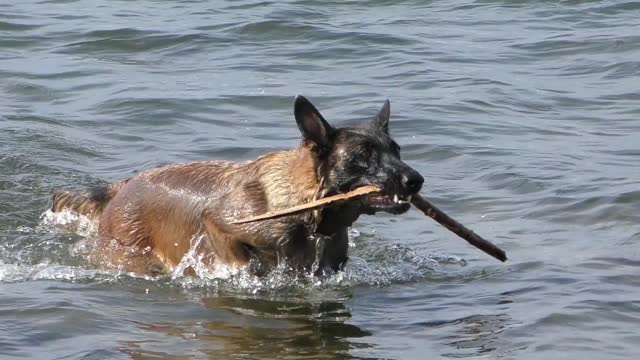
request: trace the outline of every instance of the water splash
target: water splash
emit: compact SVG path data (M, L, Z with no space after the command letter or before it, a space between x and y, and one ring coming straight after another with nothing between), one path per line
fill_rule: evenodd
M203 236L196 236L190 240L190 249L170 275L157 277L125 272L122 268L96 269L90 262L92 248L96 246L97 227L95 222L86 217L67 210L57 213L48 210L41 215L41 221L36 228L38 232L43 231L59 233L73 232L85 238L70 245L68 250L71 257L85 259L87 263L76 266L70 266L64 263L52 264L44 262L37 264L7 264L0 262L0 282L9 282L33 280L88 281L110 282L129 281L133 279L142 279L187 289L225 290L240 291L248 293L271 292L294 289L303 290L352 287L357 286L387 286L391 284L438 278L438 274L449 271L447 265L462 267L467 264L463 259L455 257L419 254L407 247L397 244L380 247L369 245L367 241L359 241L362 233L353 227L349 231L349 242L352 255L344 271L320 278L294 271L285 264L281 264L268 274L260 277L254 275L245 267L238 267L219 265L212 268L206 264L200 250L204 240ZM183 275L190 267L196 276Z
M53 231L73 233L86 237L96 235L98 230L97 223L93 220L83 215L65 208L62 212L54 212L50 210L45 211L40 217L40 223L36 228L36 230L43 231Z
M18 264L8 264L0 261L0 282L9 283L25 281L44 280L52 280L72 282L103 282L112 283L128 279L158 280L157 279L147 275L114 270L88 269L84 267L42 263L34 265Z

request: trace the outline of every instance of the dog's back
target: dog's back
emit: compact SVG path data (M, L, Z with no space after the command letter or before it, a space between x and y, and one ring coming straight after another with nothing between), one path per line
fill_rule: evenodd
M276 265L280 256L284 257L287 246L296 246L295 242L287 242L293 224L302 224L304 215L257 224L228 225L235 219L289 207L312 199L318 187L315 174L315 164L307 148L301 147L293 150L270 153L252 162L239 163L222 161L197 162L165 166L145 171L123 182L115 183L87 194L77 193L55 193L53 212L68 209L90 217L99 221L99 237L107 239L117 239L120 244L148 250L170 270L176 267L187 252L193 250L194 240L203 235L216 240L202 242L196 250L209 265L215 261L233 265L246 265L254 255L266 266Z

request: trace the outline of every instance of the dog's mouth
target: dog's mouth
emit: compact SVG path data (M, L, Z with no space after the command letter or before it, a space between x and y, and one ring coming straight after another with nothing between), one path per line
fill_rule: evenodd
M412 195L403 196L397 194L389 195L386 194L382 195L375 195L369 196L364 199L364 203L374 211L383 211L394 214L400 214L408 211L410 207L410 203Z

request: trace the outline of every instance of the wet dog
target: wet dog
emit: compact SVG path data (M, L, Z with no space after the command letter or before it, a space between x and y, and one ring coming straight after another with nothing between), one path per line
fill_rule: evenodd
M390 106L388 100L370 122L358 127L333 128L306 98L297 96L294 105L295 120L302 135L302 143L292 150L272 152L248 162L208 161L170 165L148 170L129 178L86 193L59 192L54 195L52 211L58 212L68 209L98 221L98 234L104 246L114 239L122 246L138 250L136 256L145 259L147 272L172 272L188 252L194 252L207 267L222 264L239 267L248 265L255 274L263 274L284 262L292 268L320 275L342 269L348 259L348 242L347 229L363 214L374 214L379 211L400 215L408 210L410 197L421 189L424 178L400 159L400 147L389 135ZM287 208L326 196L346 192L363 185L375 185L382 189L384 195L363 197L310 213L294 215L252 223L230 224L235 220Z

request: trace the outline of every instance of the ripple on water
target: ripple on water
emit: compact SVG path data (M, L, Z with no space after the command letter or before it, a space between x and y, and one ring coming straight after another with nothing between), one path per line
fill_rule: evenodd
M38 2L0 0L0 298L0 353L30 358L135 357L245 357L430 358L631 358L638 352L638 245L640 241L638 149L639 5L637 1L564 1L500 0L456 1L385 0L353 1L124 1L50 0ZM392 100L392 135L403 147L403 159L428 177L424 193L462 222L509 250L509 263L495 264L436 226L425 231L422 217L410 212L399 219L382 216L361 218L346 272L322 279L293 275L284 267L261 279L237 269L203 269L201 277L167 276L154 278L91 266L87 257L93 245L89 223L77 230L88 237L53 230L45 213L55 189L72 190L123 177L156 164L213 158L242 160L299 143L299 135L291 111L292 97L299 93L309 96L332 124L354 117L369 118L384 97Z
M213 40L205 34L196 33L190 34L164 34L151 31L145 31L128 28L121 29L94 31L84 34L78 38L95 38L92 40L86 40L70 43L58 48L57 52L67 54L94 54L98 53L113 54L124 53L122 54L141 53L145 53L190 45L193 46L199 43Z

